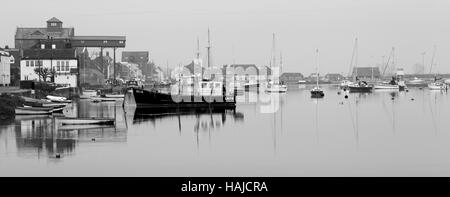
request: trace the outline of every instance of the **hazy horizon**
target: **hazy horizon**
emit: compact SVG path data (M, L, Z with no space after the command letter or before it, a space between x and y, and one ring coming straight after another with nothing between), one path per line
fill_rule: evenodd
M434 44L437 50L433 72L450 73L450 57L445 55L450 49L450 1L440 0L399 0L395 1L381 0L325 0L321 1L305 0L298 1L292 0L261 1L252 0L240 1L236 0L222 1L201 0L183 1L157 1L131 0L126 2L113 0L109 1L89 1L85 0L69 1L44 0L27 2L25 7L23 1L8 1L2 3L3 10L2 29L0 33L0 47L7 45L13 47L16 27L43 27L48 19L55 16L63 22L64 27L75 27L75 35L110 35L127 36L126 51L149 51L150 57L158 66L165 67L168 60L170 68L189 63L194 57L196 50L196 38L200 38L201 54L205 58L208 26L211 30L212 44L212 61L215 66L234 63L253 63L259 65L268 65L271 55L273 32L277 37L277 58L279 64L279 54L283 53L283 71L288 72L300 72L307 76L315 70L315 50L320 49L319 62L321 73L348 73L355 38L358 37L358 66L374 66L381 63L384 55L386 61L392 47L396 48L395 56L398 67L403 67L408 72L413 72L414 64L423 62L421 53L426 52L425 61L425 72L428 73Z

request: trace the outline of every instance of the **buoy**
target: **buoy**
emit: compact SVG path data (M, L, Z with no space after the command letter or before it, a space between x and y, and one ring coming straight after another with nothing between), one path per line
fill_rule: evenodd
M391 100L394 100L394 97L392 97Z
M93 141L95 141L95 138L90 139Z
M348 97L348 95L345 95L344 98L347 99Z
M409 90L406 90L406 92L409 92Z
M60 158L60 154L56 154L55 158L56 156L56 158Z
M339 95L342 93L339 91L336 93Z
M414 98L411 98L412 101L414 101Z

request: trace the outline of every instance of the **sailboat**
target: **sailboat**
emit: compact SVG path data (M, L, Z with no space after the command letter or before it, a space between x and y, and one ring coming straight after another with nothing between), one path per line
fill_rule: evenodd
M374 87L374 89L393 90L404 90L406 87L405 83L397 73L397 76L393 77L392 77L391 81L387 82L381 82L377 83ZM393 60L395 57L395 49L396 48L392 47L392 50L388 58L388 60L382 74L383 77L384 75L386 70L389 65L389 63L391 58L391 56ZM393 62L392 64L394 64Z
M356 65L357 57L357 39L356 37L355 42L353 49L350 65L349 70L350 68L348 75L349 76L348 79L346 79L342 80L340 84L340 88L345 89L347 89L349 85L353 84L354 83L350 80L352 73L353 63L355 62Z
M433 82L428 84L428 88L431 90L448 90L448 86L442 79L437 77L439 76L435 75L434 80ZM436 52L436 46L434 46L434 49L432 58L430 68L430 75L432 72L432 68L434 61L435 54Z
M324 93L322 89L319 86L319 80L318 63L318 56L319 52L317 48L316 50L316 79L317 77L316 81L316 85L311 91L311 97L314 98L320 98L324 97Z
M287 85L282 84L277 80L275 81L270 81L268 84L266 89L265 90L266 92L283 93L287 92ZM273 34L273 45L272 52L273 62L271 65L272 76L274 74L272 70L272 64L274 68L275 67L276 61L275 44L275 34ZM282 61L280 64L280 69L282 66Z
M367 81L359 80L358 76L357 61L357 46L358 40L356 37L355 41L354 54L352 55L356 56L355 65L355 76L355 81L348 84L347 87L348 88L350 92L371 92L373 87L366 82ZM353 61L353 56L352 59Z

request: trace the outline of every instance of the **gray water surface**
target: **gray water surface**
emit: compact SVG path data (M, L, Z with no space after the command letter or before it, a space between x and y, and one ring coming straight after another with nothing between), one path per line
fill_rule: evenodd
M331 86L325 86L325 97L321 99L311 99L309 91L311 87L294 86L289 88L288 94L272 95L250 93L249 98L256 102L239 103L234 111L214 112L195 114L161 114L157 116L136 116L134 109L123 109L120 103L92 103L88 101L81 101L69 107L64 113L69 116L82 117L107 117L116 118L117 122L115 127L83 130L62 130L55 125L54 117L48 116L35 117L19 116L15 120L0 123L0 176L450 176L450 101L448 92L412 89L408 92L375 91L370 94L350 94L348 99L344 98L345 93L338 94L338 88ZM280 107L275 113L264 113L267 101L272 99L279 101ZM55 154L60 154L61 158L55 158Z

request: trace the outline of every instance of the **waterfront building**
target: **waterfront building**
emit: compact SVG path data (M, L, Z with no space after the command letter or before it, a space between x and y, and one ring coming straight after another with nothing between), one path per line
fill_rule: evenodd
M324 77L327 81L334 82L338 82L344 80L344 76L338 73L329 73L324 76Z
M292 72L293 73L283 73L280 77L280 81L284 84L290 84L297 83L301 80L303 80L304 76L300 73L296 73Z
M353 67L352 78L358 77L360 80L371 81L380 79L381 77L380 71L378 67L355 67L354 69Z
M8 52L10 54L13 61L10 65L10 76L11 86L19 86L20 78L20 64L21 54L19 49L14 48L10 48L7 46L6 45L4 51Z
M62 86L71 87L78 87L78 60L75 49L71 48L64 48L64 41L47 40L47 41L41 43L39 48L35 48L23 50L23 56L20 62L20 72L21 80L30 80L51 82ZM35 71L40 68L44 69L46 68L50 71L47 76L39 76Z
M54 17L46 21L47 24L46 27L17 27L15 35L15 48L22 50L34 48L35 45L39 44L41 40L46 40L50 39L57 40L68 40L72 39L75 35L75 31L73 27L67 28L63 28L63 22L58 19Z
M10 86L11 82L11 70L10 72L11 64L13 64L15 62L14 57L8 52L1 48L0 49L0 86Z

